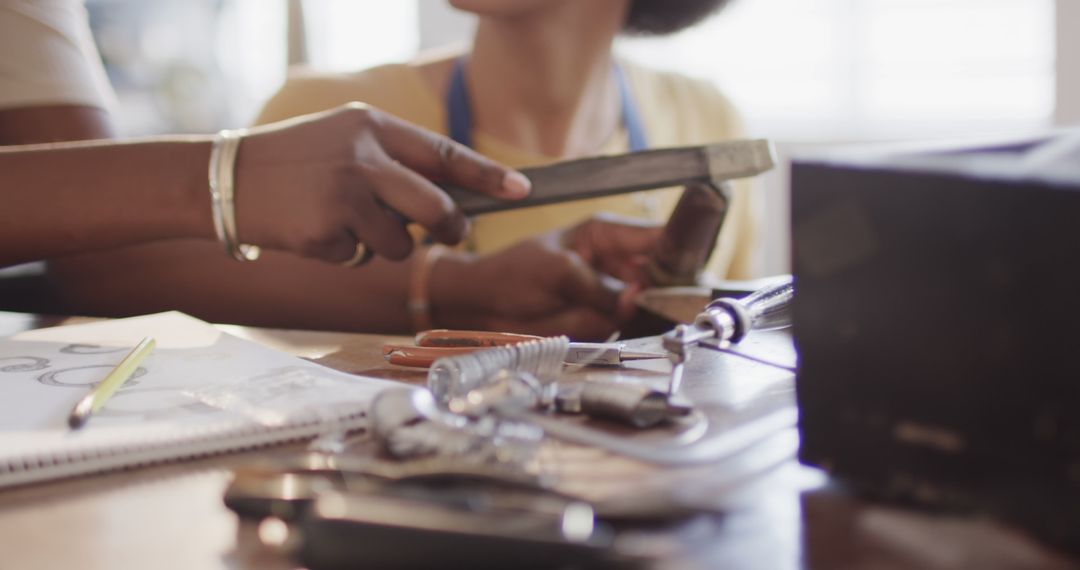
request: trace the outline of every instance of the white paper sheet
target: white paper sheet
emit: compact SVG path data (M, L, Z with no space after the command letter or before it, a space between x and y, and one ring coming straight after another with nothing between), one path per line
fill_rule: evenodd
M268 425L281 424L297 413L335 413L347 405L364 406L381 389L391 384L385 381L346 374L220 332L211 325L181 313L171 313L30 331L0 341L0 433L52 430L67 431L67 418L74 404L110 371L144 336L154 336L158 347L143 361L134 375L92 418L83 431L118 426L142 426L148 422L165 424L213 422L226 416L243 417Z

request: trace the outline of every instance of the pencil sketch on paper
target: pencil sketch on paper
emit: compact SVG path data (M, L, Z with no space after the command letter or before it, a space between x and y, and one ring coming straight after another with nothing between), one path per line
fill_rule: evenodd
M45 358L30 356L13 356L11 357L1 357L0 361L17 360L25 360L30 361L19 364L12 364L0 366L0 372L7 373L29 372L47 369L51 362Z
M60 348L60 353L71 354L84 354L89 355L106 354L125 351L129 349L123 348L103 347L99 345L91 344L86 344L76 343Z
M312 408L326 409L349 402L366 402L386 384L380 381L341 373L255 343L222 333L212 326L182 314L168 313L115 321L75 325L27 333L0 341L0 433L14 431L67 430L67 419L73 406L92 386L101 381L141 337L155 336L159 347L144 360L135 373L95 415L95 425L136 427L153 422L202 424L223 419L259 422Z
M111 364L93 364L89 365L78 366L48 371L37 377L38 382L45 385L63 387L92 388L115 366ZM98 376L91 377L87 383L87 376L82 374L76 375L79 380L67 381L60 380L60 376L74 371L100 369L102 373ZM140 365L132 374L125 383L122 389L130 388L138 385L137 379L147 374L148 370Z

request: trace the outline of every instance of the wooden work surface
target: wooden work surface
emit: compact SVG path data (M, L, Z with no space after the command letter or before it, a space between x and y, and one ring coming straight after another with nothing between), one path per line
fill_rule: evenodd
M654 556L662 568L1063 568L1075 565L1016 531L988 521L933 516L860 502L833 488L819 471L801 467L791 458L793 429L780 430L737 458L707 468L661 469L571 448L556 465L584 490L614 494L635 490L677 489L682 501L701 505L703 512L681 520L620 531L619 545ZM288 562L257 547L250 524L243 524L221 503L231 466L263 456L266 450L5 490L0 490L0 568L160 569L291 568ZM766 399L778 406L793 405L793 375L778 368L711 351L694 352L685 381L685 392L698 403L723 412L742 413ZM404 339L373 335L273 330L222 325L225 331L344 371L413 383L422 382L424 374L384 364L379 350L384 341ZM795 359L789 338L780 332L750 336L739 349L753 356L787 364ZM0 335L73 321L0 312ZM621 373L662 380L665 362L652 362ZM655 346L656 338L635 342L640 346Z

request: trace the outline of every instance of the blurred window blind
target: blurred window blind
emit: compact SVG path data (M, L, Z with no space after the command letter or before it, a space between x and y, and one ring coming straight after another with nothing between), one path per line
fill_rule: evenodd
M627 38L620 41L620 50L638 62L713 80L741 109L753 130L788 140L851 139L858 140L987 134L1047 126L1054 110L1054 0L747 0L734 0L727 11L671 38Z
M303 0L303 9L307 32L307 44L310 66L327 71L353 72L385 63L405 61L414 56L420 44L417 0Z

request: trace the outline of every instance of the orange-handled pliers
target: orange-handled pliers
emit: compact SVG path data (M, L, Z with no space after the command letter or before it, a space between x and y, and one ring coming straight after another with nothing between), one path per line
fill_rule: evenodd
M437 329L418 333L414 339L414 345L385 344L382 349L384 358L392 364L414 367L428 367L436 360L443 357L469 353L479 349L512 345L543 338L538 336L510 333ZM658 359L667 357L665 353L627 351L621 343L590 343L572 342L565 362L580 364L614 366L630 360Z

